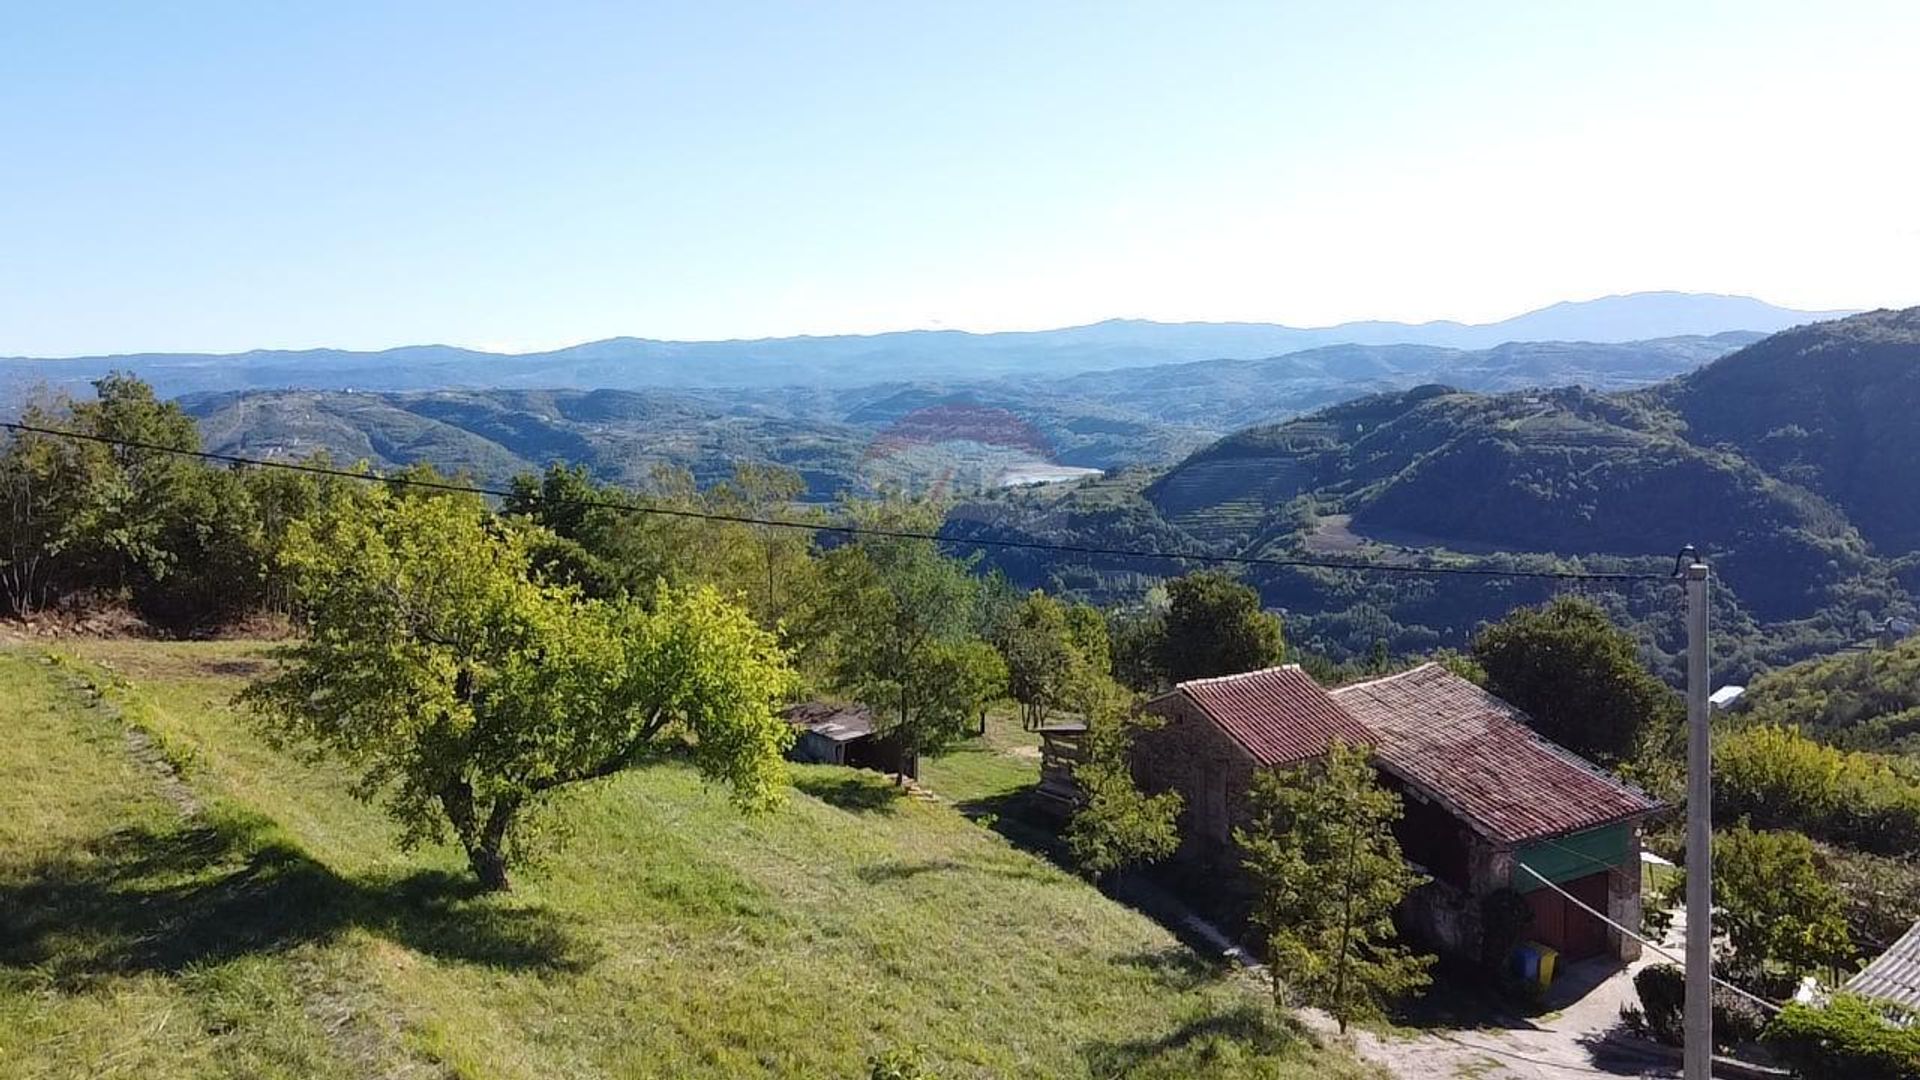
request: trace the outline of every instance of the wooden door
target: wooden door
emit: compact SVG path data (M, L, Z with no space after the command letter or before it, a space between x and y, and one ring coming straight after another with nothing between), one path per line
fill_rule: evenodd
M1554 889L1544 887L1526 894L1534 919L1529 935L1530 939L1554 948L1568 962L1605 953L1607 945L1607 927L1603 922L1571 902ZM1597 911L1606 911L1608 899L1608 873L1602 872L1560 884L1561 888Z

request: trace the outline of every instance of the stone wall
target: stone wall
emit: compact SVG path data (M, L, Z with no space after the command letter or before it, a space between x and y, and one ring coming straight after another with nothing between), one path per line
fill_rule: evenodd
M1136 780L1148 794L1172 790L1182 794L1184 802L1179 821L1182 843L1178 856L1182 860L1238 874L1240 859L1238 846L1232 842L1232 831L1250 822L1247 796L1258 764L1253 756L1208 719L1184 695L1176 692L1150 705L1149 711L1166 719L1163 725L1137 734L1132 755Z

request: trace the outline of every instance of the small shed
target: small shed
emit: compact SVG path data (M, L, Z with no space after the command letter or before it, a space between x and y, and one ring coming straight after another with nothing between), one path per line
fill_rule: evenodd
M876 732L871 708L857 703L815 702L792 705L780 714L796 731L796 739L787 756L793 761L863 768L917 779L917 757L893 738Z

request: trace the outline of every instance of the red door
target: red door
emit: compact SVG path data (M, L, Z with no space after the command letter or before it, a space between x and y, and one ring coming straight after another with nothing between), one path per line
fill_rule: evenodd
M1556 949L1564 960L1571 961L1602 954L1607 948L1606 924L1554 890L1544 886L1526 895L1535 920L1529 935L1531 939ZM1608 873L1602 872L1561 884L1560 887L1596 911L1607 911L1608 893Z

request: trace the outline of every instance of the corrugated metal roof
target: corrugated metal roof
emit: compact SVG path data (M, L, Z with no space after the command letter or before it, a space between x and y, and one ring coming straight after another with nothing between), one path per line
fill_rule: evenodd
M1296 664L1245 673L1178 683L1175 691L1188 697L1264 766L1290 765L1321 755L1334 738L1353 745L1372 743L1369 733Z
M1908 1009L1920 1010L1920 923L1916 923L1892 947L1847 981L1844 989L1861 995L1896 1004Z
M867 707L856 704L837 704L821 702L810 702L792 706L782 711L781 716L795 726L836 742L845 742L872 734L874 729L871 712Z
M1371 733L1378 757L1388 770L1432 797L1481 834L1505 847L1592 828L1658 811L1664 804L1533 731L1517 708L1436 664L1427 664L1407 672L1337 689L1330 696Z

